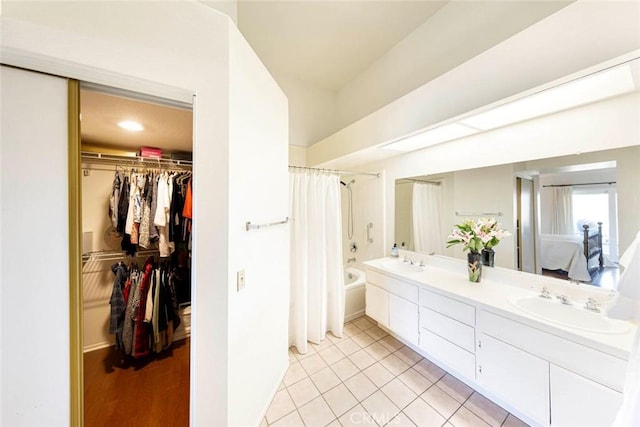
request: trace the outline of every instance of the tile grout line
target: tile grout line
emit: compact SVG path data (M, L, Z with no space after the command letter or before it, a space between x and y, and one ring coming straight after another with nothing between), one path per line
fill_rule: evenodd
M377 384L373 383L372 379L363 371L368 368L376 363L379 363L381 359L378 359L372 364L363 369L359 368L354 364L358 369L357 373L347 378L346 380L350 379L361 373L370 381L376 386L376 391L366 396L362 401L355 397L349 388L345 383L337 374L333 369L330 364L329 365L319 353L320 352L316 352L325 363L327 363L327 366L331 371L339 379L339 383L330 389L323 393L319 393L322 398L335 416L335 413L324 397L324 394L334 389L340 385L344 385L346 389L356 400L356 404L350 408L342 414L338 416L336 416L334 420L338 420L339 423L339 417L345 414L354 408L362 403L362 402L370 397L378 391L379 391L384 395L391 400L395 407L395 402L393 402L389 396L382 390L382 387L386 385L392 381L397 378L403 384L408 387L408 385L403 382L400 378L398 378L399 374L393 376L392 379L387 382L381 387L377 386ZM356 351L350 354L352 355L356 353L361 350L364 350L371 345L380 341L388 336L394 338L390 335L385 333L385 335L379 339L375 340L375 338L371 337L375 341L365 347L359 346L361 345L354 341L360 348ZM395 354L403 348L410 348L403 344L403 345L394 351L389 350L388 348L381 344L384 348L391 352L382 359L387 357L392 354ZM297 362L300 363L301 367L316 388L317 390L317 387L311 378L311 376L300 362L301 360L296 357ZM332 340L332 346L336 346L336 348L339 352L345 356L341 360L347 358L353 365L353 361L348 357L351 356L342 352L336 345ZM401 374L412 368L425 358L421 357L421 359L417 361L410 365L405 362L409 367L404 371L400 373ZM367 330L377 326L378 325L371 325ZM394 418L403 410L399 408L399 413L395 414ZM367 352L372 358L375 356ZM381 365L384 369L388 371L383 365ZM429 388L435 384L433 382ZM416 399L420 397L420 395L417 395ZM304 379L304 378L297 381L296 383ZM289 386L284 385L288 389ZM360 331L365 332L366 330L362 330ZM400 360L405 361L403 359L399 358ZM389 371L392 375L394 374ZM333 363L340 362L337 361ZM295 384L293 382L291 385ZM306 405L308 403L308 402L304 404ZM422 375L419 372L418 374ZM409 349L412 351L414 350ZM356 326L358 325L353 325ZM352 337L347 337L350 338ZM294 404L295 406L295 401Z
M338 422L340 422L338 418L347 413L354 408L362 403L365 400L360 400L354 396L353 395L353 394L349 388L342 379L337 374L333 369L331 365L326 362L327 361L323 359L321 355L320 354L320 358L326 363L327 363L327 366L335 376L339 379L339 383L337 384L333 387L325 392L320 394L323 399L333 414L335 415L334 411L324 397L324 394L334 389L340 385L344 385L345 389L353 396L356 401L356 404L351 407L344 412L344 413L340 415L335 417L334 420L338 420ZM344 353L338 348L335 343L332 342L332 346L336 346L336 349L341 352L340 353L344 355L344 357L334 363L334 364L339 362L340 360L347 359L357 368L358 368L358 372L352 375L345 379L347 380L354 377L360 373L362 373L368 380L373 382L366 374L363 369L361 369L353 363L353 361L348 357L351 356ZM301 363L301 365L302 369L307 373L308 377L316 388L317 390L317 387L311 378L311 374L310 376L307 371ZM361 345L354 341L354 343L360 347L360 349L350 354L354 354L361 350L365 350L364 349L369 346L364 347L360 346ZM391 336L387 334L383 337L382 336L379 340L375 340L372 336L371 338L374 339L373 343L369 344L370 345L386 337L387 336ZM384 392L382 392L381 388L374 383L374 385L376 385L377 389L376 391L381 391L384 395ZM366 399L370 397L372 395L376 393L374 392L364 398ZM378 325L373 325L366 329L370 329ZM362 332L366 331L361 329L361 333ZM350 336L347 338L351 339L352 337ZM377 361L373 364L380 362L378 361ZM358 326L354 324L354 326L358 327L359 328ZM401 346L398 350L402 348ZM289 387L285 385L285 387L287 387L288 388ZM302 378L301 380L298 381L302 381ZM368 351L367 354L369 354ZM367 368L369 367L368 365ZM387 384L386 382L385 385ZM294 404L295 406L295 401ZM303 422L304 424L304 419Z
M336 415L333 409L326 399L325 400L324 394L332 390L340 385L344 385L348 392L353 395L346 384L344 384L344 382L337 374L332 368L331 366L332 365L327 363L319 352L314 349L315 353L319 355L319 357L328 365L325 367L329 368L332 373L339 379L339 383L337 384L333 387L323 393L321 393L317 386L313 381L314 380L310 377L313 375L309 375L309 372L304 367L301 362L301 359L300 359L294 354L298 362L303 370L307 375L308 376L304 378L309 378L311 382L316 389L320 394L320 396L327 405L332 413L333 413L335 417L331 422L332 422L337 419L339 423L339 417L347 413L349 411L359 405L361 402L354 396L357 402L354 406L348 409L345 413L340 415L340 416ZM340 350L332 340L332 346L336 346L336 348L340 353L344 355L344 357L333 363L336 363L346 358L348 359L348 355L347 355ZM293 385L297 383L305 379L303 378L290 385ZM286 389L290 396L290 394L288 390L288 386L284 385ZM358 345L359 346L361 350L365 348L361 347L356 341L356 345ZM294 406L296 406L296 412L299 409L295 403L294 401ZM304 420L300 415L300 417L304 425ZM358 374L355 374L346 379L348 379ZM347 336L347 338L351 339L351 336ZM359 370L358 373L362 372L362 370ZM303 406L310 402L306 402ZM353 325L355 326L359 328L357 325ZM361 330L362 333L365 330ZM320 372L320 370L314 373ZM349 359L352 364L353 362ZM347 335L345 334L343 333L343 335ZM324 368L320 369L323 370ZM307 356L310 357L312 356Z
M411 348L384 331L385 335L377 339L366 332L366 331L375 327L379 327L376 323L369 321L370 327L363 329L351 321L347 323L353 325L359 332L348 335L345 331L342 338L336 337L338 340L349 339L357 345L359 349L349 354L344 353L337 345L340 341L334 341L326 337L331 344L320 350L313 347L314 354L302 358L298 358L299 355L289 349L295 359L294 363L299 363L302 370L307 376L287 385L283 383L284 389L286 389L290 399L294 404L295 410L302 421L304 422L297 406L293 400L289 387L290 387L303 380L309 378L313 386L322 398L324 402L329 408L334 417L329 423L336 421L340 423L339 418L363 403L367 399L379 391L399 410L392 419L388 421L385 425L397 417L401 413L413 422L413 420L403 411L408 407L415 402L419 398L437 413L445 418L441 413L421 396L437 384L449 374L457 381L461 381L454 376L430 360L417 353ZM325 394L340 386L342 384L349 394L355 398L356 403L340 415L336 415L334 410L326 399ZM401 408L393 401L389 395L381 389L396 379L403 385L416 394L415 398ZM356 397L345 382L361 373L376 387L375 391L365 397L361 400ZM412 369L431 383L422 393L418 394L406 383L399 376ZM326 368L329 368L330 372L338 378L338 383L324 392L320 392L317 386L311 377ZM393 376L380 387L366 374L365 370L378 363ZM424 360L426 360L440 369L445 373L433 382L414 367ZM457 409L445 420L444 424L448 423L463 406L469 411L486 423L490 425L484 418L465 405L475 393L479 393L474 389L469 387L472 391L470 395L461 403L453 396L445 390L438 386L440 390L459 404ZM343 380L331 366L345 359L347 359L351 364L357 368L357 372ZM393 355L409 367L397 374L392 372L380 362L391 355ZM302 360L317 354L325 366L310 375L309 372L302 363ZM372 358L374 362L362 369L351 360L350 356L364 349L366 354ZM334 347L343 357L331 364L330 365L320 353L325 350ZM365 349L377 343L390 353L380 358ZM420 356L420 359L412 363L410 358L406 359L397 355L404 347ZM352 338L364 332L373 341L363 347L363 346ZM395 349L391 346L388 347L384 344L379 342L388 337L389 337L403 345ZM293 410L274 421L274 423L293 413ZM506 410L507 414L501 424L502 427L511 413ZM301 407L316 399L315 397L311 401L304 403ZM311 347L317 344L310 343ZM360 319L365 318L363 315ZM292 364L290 359L289 365Z

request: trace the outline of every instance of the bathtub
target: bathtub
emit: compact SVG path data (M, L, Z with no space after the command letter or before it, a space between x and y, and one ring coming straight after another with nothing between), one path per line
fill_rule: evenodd
M351 267L344 268L345 280L345 322L347 322L362 316L365 314L365 273L358 269Z

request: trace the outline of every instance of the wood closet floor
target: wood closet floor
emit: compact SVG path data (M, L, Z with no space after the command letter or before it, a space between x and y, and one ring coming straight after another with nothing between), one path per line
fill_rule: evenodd
M132 426L141 427L162 425L164 427L185 427L189 425L189 366L190 343L188 339L175 342L171 348L162 354L129 363L121 363L120 352L112 347L84 353L84 425L88 427L105 426Z

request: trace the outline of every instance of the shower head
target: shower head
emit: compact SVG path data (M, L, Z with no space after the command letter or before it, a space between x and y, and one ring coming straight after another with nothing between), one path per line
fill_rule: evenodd
M348 183L343 182L345 181L340 181L341 184L347 188L350 188L351 184L355 183L355 180L353 179Z

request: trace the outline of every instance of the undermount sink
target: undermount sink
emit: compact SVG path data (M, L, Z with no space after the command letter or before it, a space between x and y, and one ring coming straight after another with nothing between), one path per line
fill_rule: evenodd
M403 273L412 272L416 272L423 271L425 267L420 267L420 266L399 260L389 260L380 262L380 266L385 269L395 272Z
M597 313L589 311L583 308L580 302L573 302L571 306L563 304L559 301L546 299L536 296L532 296L516 299L509 299L509 302L519 309L535 317L565 326L592 332L605 333L624 333L629 329L629 323L608 318L601 313Z

